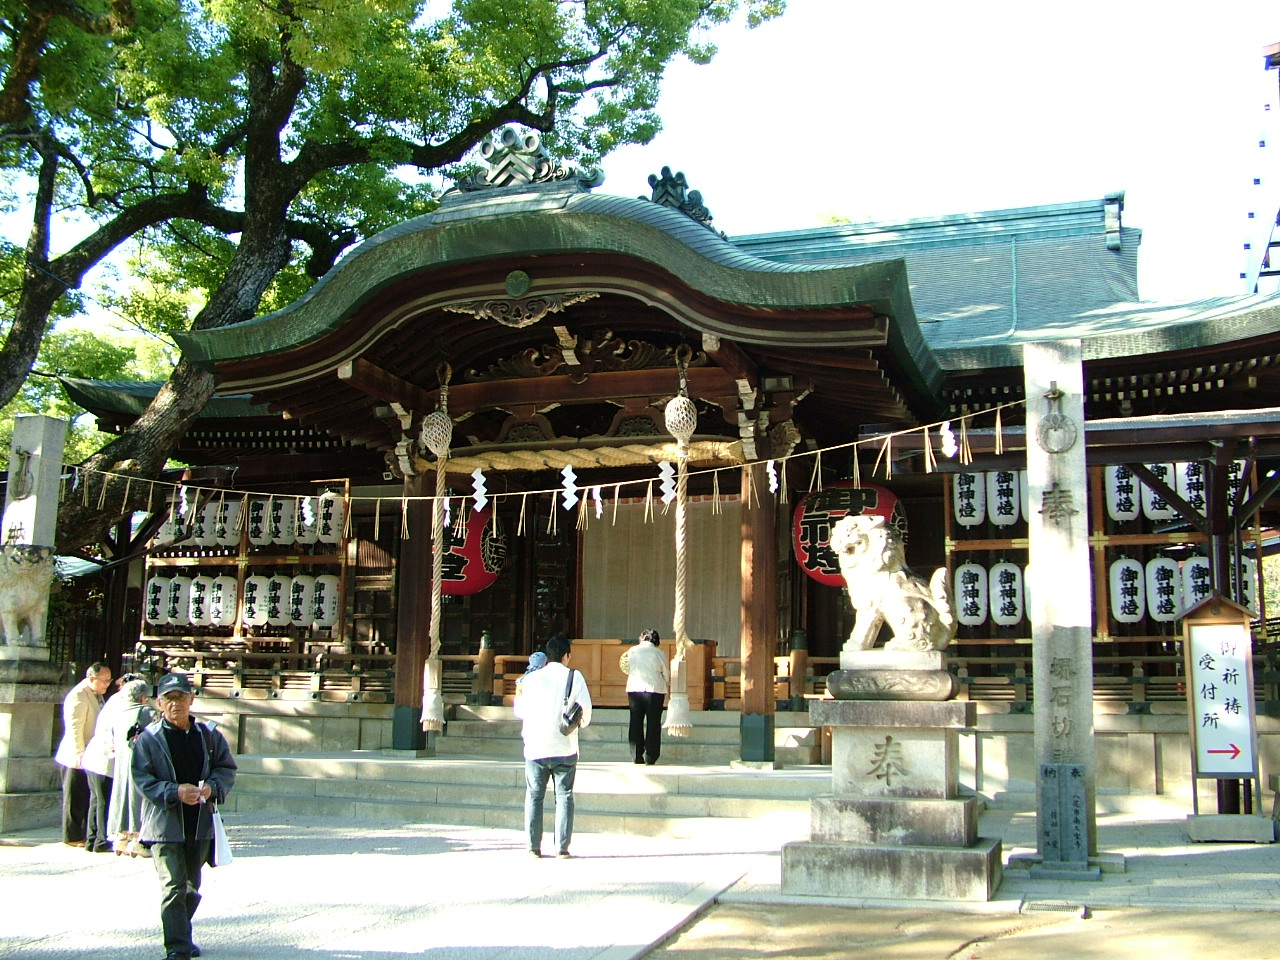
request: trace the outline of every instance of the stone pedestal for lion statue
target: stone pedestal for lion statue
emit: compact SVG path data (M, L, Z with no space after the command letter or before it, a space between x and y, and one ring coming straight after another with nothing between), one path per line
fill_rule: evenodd
M61 666L50 663L45 631L48 596L54 572L53 544L66 422L45 416L15 417L0 547L0 833L56 824L60 815L60 773L51 758L54 721L65 690L61 682Z
M857 620L841 655L841 669L828 676L829 699L811 703L811 722L832 728L832 793L812 800L810 840L785 845L782 852L782 891L787 894L874 900L990 900L1002 878L1001 841L977 837L978 799L958 795L959 735L977 722L974 704L953 700L959 684L946 669L944 650L955 634L955 620L943 568L927 583L906 570L899 535L879 517L846 516L833 527L830 544L839 558ZM883 625L893 634L883 648L873 649Z

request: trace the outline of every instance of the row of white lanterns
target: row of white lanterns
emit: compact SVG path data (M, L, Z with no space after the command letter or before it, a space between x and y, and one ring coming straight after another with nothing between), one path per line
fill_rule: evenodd
M1025 598L1023 569L1016 564L1006 561L999 562L988 568L971 561L958 565L953 574L953 597L958 622L965 626L978 626L985 623L989 612L993 623L999 626L1012 626L1022 622Z
M975 527L989 521L993 526L1010 526L1029 514L1028 489L1025 470L1002 470L983 473L961 473L954 476L952 487L953 515L961 527ZM1172 520L1178 518L1177 511L1162 497L1136 477L1127 466L1115 465L1104 468L1104 487L1108 516L1117 523L1135 519L1141 514L1151 520ZM1198 461L1144 465L1157 477L1164 481L1184 500L1203 515L1206 503L1206 481L1204 465ZM1244 481L1245 461L1233 461L1228 473L1229 502L1234 504L1236 492Z
M962 528L979 526L988 521L995 526L1011 526L1030 512L1026 498L1027 485L1025 471L1003 470L984 473L961 473L954 476L952 487L953 515Z
M1107 466L1104 471L1104 484L1107 514L1114 521L1126 521L1136 519L1140 513L1150 520L1177 520L1179 515L1166 499L1137 478L1128 467L1121 465ZM1204 464L1198 462L1146 463L1146 469L1171 488L1183 500L1203 516L1205 512L1207 500L1207 481ZM1233 461L1228 470L1228 504L1234 504L1239 487L1245 480L1244 471L1246 465L1244 461Z
M1147 617L1158 622L1171 622L1207 598L1211 591L1211 568L1208 558L1193 556L1180 564L1171 558L1159 557L1145 563L1126 557L1113 562L1109 568L1111 616L1120 623L1136 623ZM1002 560L989 568L971 561L958 565L953 574L953 596L958 622L965 626L981 626L989 617L996 626L1014 626L1022 621L1025 607L1024 571L1016 564ZM1241 605L1256 613L1257 565L1252 557L1245 556L1240 561L1241 583L1238 594ZM1232 575L1233 587L1237 578Z
M1145 564L1133 558L1123 557L1113 562L1109 567L1110 605L1112 618L1122 623L1136 623L1147 617L1158 622L1172 622L1208 598L1212 590L1212 570L1208 558L1196 556L1179 563L1169 557L1160 557L1150 560ZM1241 605L1257 613L1257 564L1254 558L1245 555L1240 561L1240 577L1232 570L1231 581Z
M318 575L251 575L244 580L243 623L247 626L273 626L330 627L337 624L340 604L340 577L330 574ZM233 626L237 615L237 580L231 575L209 576L154 576L147 581L143 618L150 624L182 626Z
M193 508L184 497L177 502L169 518L161 527L158 538L161 543L181 542L204 546L240 546L242 526L247 526L248 542L254 546L329 543L341 543L345 516L344 502L339 494L327 492L315 497L272 497L264 499L212 499L192 515Z

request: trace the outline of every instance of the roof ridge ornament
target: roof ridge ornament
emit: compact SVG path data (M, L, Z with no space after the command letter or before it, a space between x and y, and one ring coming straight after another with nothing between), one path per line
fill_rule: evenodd
M647 178L651 189L651 197L647 198L642 196L638 199L648 199L657 204L678 210L724 238L723 233L715 229L711 224L712 216L704 204L700 190L688 190L688 183L684 172L678 172L673 175L670 166L662 166L660 176L652 174Z
M597 167L581 169L571 163L552 158L542 146L541 137L536 131L522 135L514 128L505 128L500 135L500 143L485 141L480 146L480 152L489 168L458 180L456 184L458 190L465 192L527 184L574 180L584 188L596 187L604 182L603 172Z

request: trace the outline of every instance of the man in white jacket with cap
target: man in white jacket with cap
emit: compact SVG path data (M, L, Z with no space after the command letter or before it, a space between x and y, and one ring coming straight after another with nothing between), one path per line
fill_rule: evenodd
M562 636L551 637L546 646L547 665L524 678L514 708L515 714L523 721L522 732L526 770L525 821L530 851L534 857L542 857L543 808L547 782L553 779L555 792L555 833L558 857L568 858L573 825L574 802L573 791L578 755L578 730L560 734L560 720L567 705L576 703L581 706L580 728L588 726L591 720L592 706L589 691L581 672L569 669L570 641Z

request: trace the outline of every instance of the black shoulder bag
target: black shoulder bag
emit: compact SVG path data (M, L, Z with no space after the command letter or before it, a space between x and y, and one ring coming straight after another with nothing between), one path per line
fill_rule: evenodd
M562 712L558 728L561 735L567 736L575 731L579 727L582 717L582 704L570 700L574 676L576 671L570 669L566 685L562 706Z

